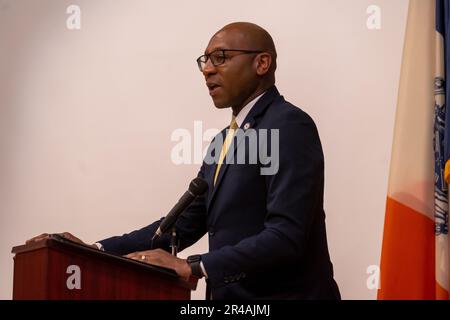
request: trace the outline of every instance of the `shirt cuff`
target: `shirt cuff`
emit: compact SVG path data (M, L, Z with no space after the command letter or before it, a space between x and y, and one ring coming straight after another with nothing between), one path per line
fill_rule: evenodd
M102 251L105 251L103 245L101 243L98 242L94 243L95 247L96 245L98 249Z
M200 265L202 272L205 277L205 279L208 279L208 276L203 263L204 262L200 261Z

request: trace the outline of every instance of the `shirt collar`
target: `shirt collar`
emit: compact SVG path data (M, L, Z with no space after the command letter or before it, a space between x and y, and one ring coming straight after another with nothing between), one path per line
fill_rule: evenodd
M264 92L258 96L251 101L245 106L241 110L235 118L236 124L237 122L238 127L241 127L242 123L243 122L250 111L259 99L263 96L265 92Z

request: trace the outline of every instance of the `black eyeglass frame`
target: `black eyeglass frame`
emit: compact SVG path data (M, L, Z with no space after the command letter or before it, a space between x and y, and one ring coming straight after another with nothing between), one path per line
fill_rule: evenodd
M197 58L197 65L201 72L203 72L202 63L206 64L211 58L209 57L213 54L220 51L222 52L223 60L223 62L219 63L215 63L213 62L215 61L211 60L212 64L216 67L221 65L224 64L227 58L225 54L225 52L229 51L234 52L240 52L243 54L256 54L263 53L264 51L259 50L255 50L235 49L218 49L213 51L208 54L201 55L201 56ZM206 57L206 58L203 62L201 59Z

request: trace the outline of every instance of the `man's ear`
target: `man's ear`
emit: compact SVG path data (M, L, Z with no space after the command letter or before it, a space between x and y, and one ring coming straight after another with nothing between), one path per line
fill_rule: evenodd
M258 55L255 60L256 66L256 71L258 76L262 76L266 74L269 70L272 63L272 58L270 54L266 52L265 52L258 54Z

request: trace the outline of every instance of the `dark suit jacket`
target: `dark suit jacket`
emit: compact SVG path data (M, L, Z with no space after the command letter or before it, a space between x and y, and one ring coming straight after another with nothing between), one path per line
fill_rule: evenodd
M278 172L271 175L261 175L261 168L268 167L259 161L255 164L223 164L215 187L213 182L216 165L204 162L198 175L208 182L208 191L202 196L197 198L180 217L176 225L179 234L181 250L193 244L205 234L209 235L209 252L201 256L208 275L207 283L215 299L340 299L340 292L333 278L333 269L328 252L323 204L324 172L324 159L318 132L312 119L305 112L285 101L274 85L257 101L240 128L254 128L258 133L268 129L279 129ZM150 240L161 220L150 225L119 237L114 237L101 241L106 251L121 254L150 249ZM265 143L258 134L258 151L263 149L274 154L278 151L274 143ZM165 235L153 243L154 247L161 247L169 251L169 237ZM244 137L230 148L230 153L248 141ZM209 154L214 155L215 149L210 147ZM225 134L224 129L216 138Z

